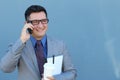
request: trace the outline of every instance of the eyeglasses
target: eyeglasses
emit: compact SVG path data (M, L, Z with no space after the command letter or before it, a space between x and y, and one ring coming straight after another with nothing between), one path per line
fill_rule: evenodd
M40 20L28 20L27 23L31 23L33 25L39 25L40 21L42 24L47 24L49 21L49 19L42 19Z

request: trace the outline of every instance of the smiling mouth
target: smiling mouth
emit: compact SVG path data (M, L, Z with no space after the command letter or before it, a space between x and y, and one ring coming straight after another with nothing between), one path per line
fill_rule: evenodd
M45 29L36 28L37 33L38 32L41 32Z

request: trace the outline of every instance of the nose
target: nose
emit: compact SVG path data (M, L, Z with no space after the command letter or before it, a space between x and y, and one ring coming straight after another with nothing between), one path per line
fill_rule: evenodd
M38 25L34 25L38 28L42 28L43 26L43 25L40 21Z

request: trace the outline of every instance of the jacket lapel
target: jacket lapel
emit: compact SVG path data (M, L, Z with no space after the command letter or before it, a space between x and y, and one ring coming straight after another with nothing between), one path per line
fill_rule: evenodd
M32 63L30 64L33 64L37 72L39 72L38 64L37 61L35 53L34 48L32 45L32 43L30 39L29 39L26 44L27 51L29 52L28 55L29 56Z

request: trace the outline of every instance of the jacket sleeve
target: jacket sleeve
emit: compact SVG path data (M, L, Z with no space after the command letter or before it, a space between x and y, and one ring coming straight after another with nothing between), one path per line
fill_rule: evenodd
M63 58L63 66L62 73L58 75L53 76L55 77L55 80L75 80L77 75L77 72L70 58L70 53L69 55L66 47L63 42L63 52L62 50Z
M0 70L2 70L4 72L9 73L7 72L12 72L16 67L21 56L22 49L24 48L25 44L24 45L20 39L18 39L14 44L10 44L8 47L8 51L7 49L5 56L2 57L0 61Z

